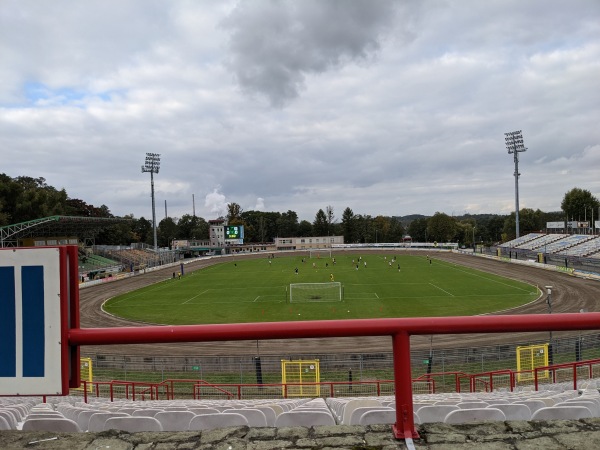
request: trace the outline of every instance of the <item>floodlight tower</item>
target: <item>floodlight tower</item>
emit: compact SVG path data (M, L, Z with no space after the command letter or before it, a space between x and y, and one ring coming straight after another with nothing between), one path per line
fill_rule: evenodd
M514 154L515 172L514 171L515 183L515 208L516 230L516 238L520 238L519 223L519 200L518 179L520 175L518 168L519 157L518 154L527 150L524 146L524 144L521 130L505 133L506 148L507 148L509 154Z
M141 167L142 173L150 172L151 180L151 189L152 207L154 250L157 251L157 233L156 220L155 205L154 184L153 175L154 173L158 174L160 166L160 154L156 153L146 153L145 164Z

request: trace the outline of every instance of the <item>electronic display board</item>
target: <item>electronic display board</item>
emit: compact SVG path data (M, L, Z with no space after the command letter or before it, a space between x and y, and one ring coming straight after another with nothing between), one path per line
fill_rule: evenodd
M233 225L231 226L225 226L224 229L224 235L226 240L242 240L244 237L244 227L241 225Z

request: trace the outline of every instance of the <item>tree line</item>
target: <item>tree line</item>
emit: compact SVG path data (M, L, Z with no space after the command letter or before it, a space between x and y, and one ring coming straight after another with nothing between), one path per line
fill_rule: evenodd
M244 225L245 242L260 243L270 243L277 237L298 237L343 235L345 243L382 243L399 242L408 236L415 242L456 242L466 246L477 244L489 245L515 239L515 212L508 215L490 214L451 216L439 211L432 216L417 215L401 216L373 216L354 212L350 207L346 207L339 218L335 215L334 207L330 205L317 211L313 221L299 220L297 213L292 210L284 212L243 211L239 204L233 202L228 204L225 219L232 225ZM95 207L80 199L70 198L64 188L59 190L47 184L45 179L22 176L14 178L0 173L0 227L54 215L93 217L115 217L106 205ZM565 194L561 204L562 211L548 212L524 208L519 211L519 220L521 233L545 231L546 223L570 220L598 219L600 215L600 201L587 190L579 188L573 188ZM205 240L209 238L209 223L202 217L186 214L179 218L166 217L157 224L158 246L168 247L174 239ZM96 239L96 244L126 245L136 241L153 245L153 229L151 220L128 215L123 223L105 228Z

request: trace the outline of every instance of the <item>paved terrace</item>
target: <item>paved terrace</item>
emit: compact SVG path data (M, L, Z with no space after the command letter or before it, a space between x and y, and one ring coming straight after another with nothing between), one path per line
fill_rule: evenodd
M320 449L386 450L411 448L402 440L394 440L390 425L352 426L337 425L320 427L262 428L237 427L198 432L174 432L130 433L113 430L96 433L72 433L0 431L0 448L4 450L27 448L31 449L132 450L169 450L173 449L248 450L291 449L313 450ZM443 450L462 450L467 449L490 450L526 450L593 449L600 448L600 419L583 419L578 421L537 421L491 422L475 424L449 425L440 423L419 425L418 430L421 438L413 441L414 449Z

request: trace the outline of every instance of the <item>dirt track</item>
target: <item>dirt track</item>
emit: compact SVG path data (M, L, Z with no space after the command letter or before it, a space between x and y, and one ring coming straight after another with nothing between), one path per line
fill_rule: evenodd
M600 282L581 279L566 274L549 271L532 267L465 255L449 253L435 253L434 258L490 272L539 286L552 285L552 313L575 313L584 308L591 312L598 311L597 302L600 298ZM81 328L133 326L140 324L110 316L101 310L102 303L112 297L172 276L173 269L166 269L155 272L83 289L80 292ZM82 355L92 355L96 353L157 356L195 355L200 356L222 355L229 356L255 354L257 341L228 341L211 343L164 344L107 346L82 346ZM308 339L302 341L284 340L260 341L260 353L277 355L357 352L366 353L391 351L391 339L386 337L362 337L358 338ZM507 342L526 342L548 334L513 333L509 334L446 335L434 337L434 348L478 346ZM548 313L544 295L534 302L500 314L517 314ZM186 265L186 273L220 261L216 259L199 261ZM429 346L429 337L412 337L412 347ZM258 254L243 257L265 257ZM568 333L555 333L559 336Z

